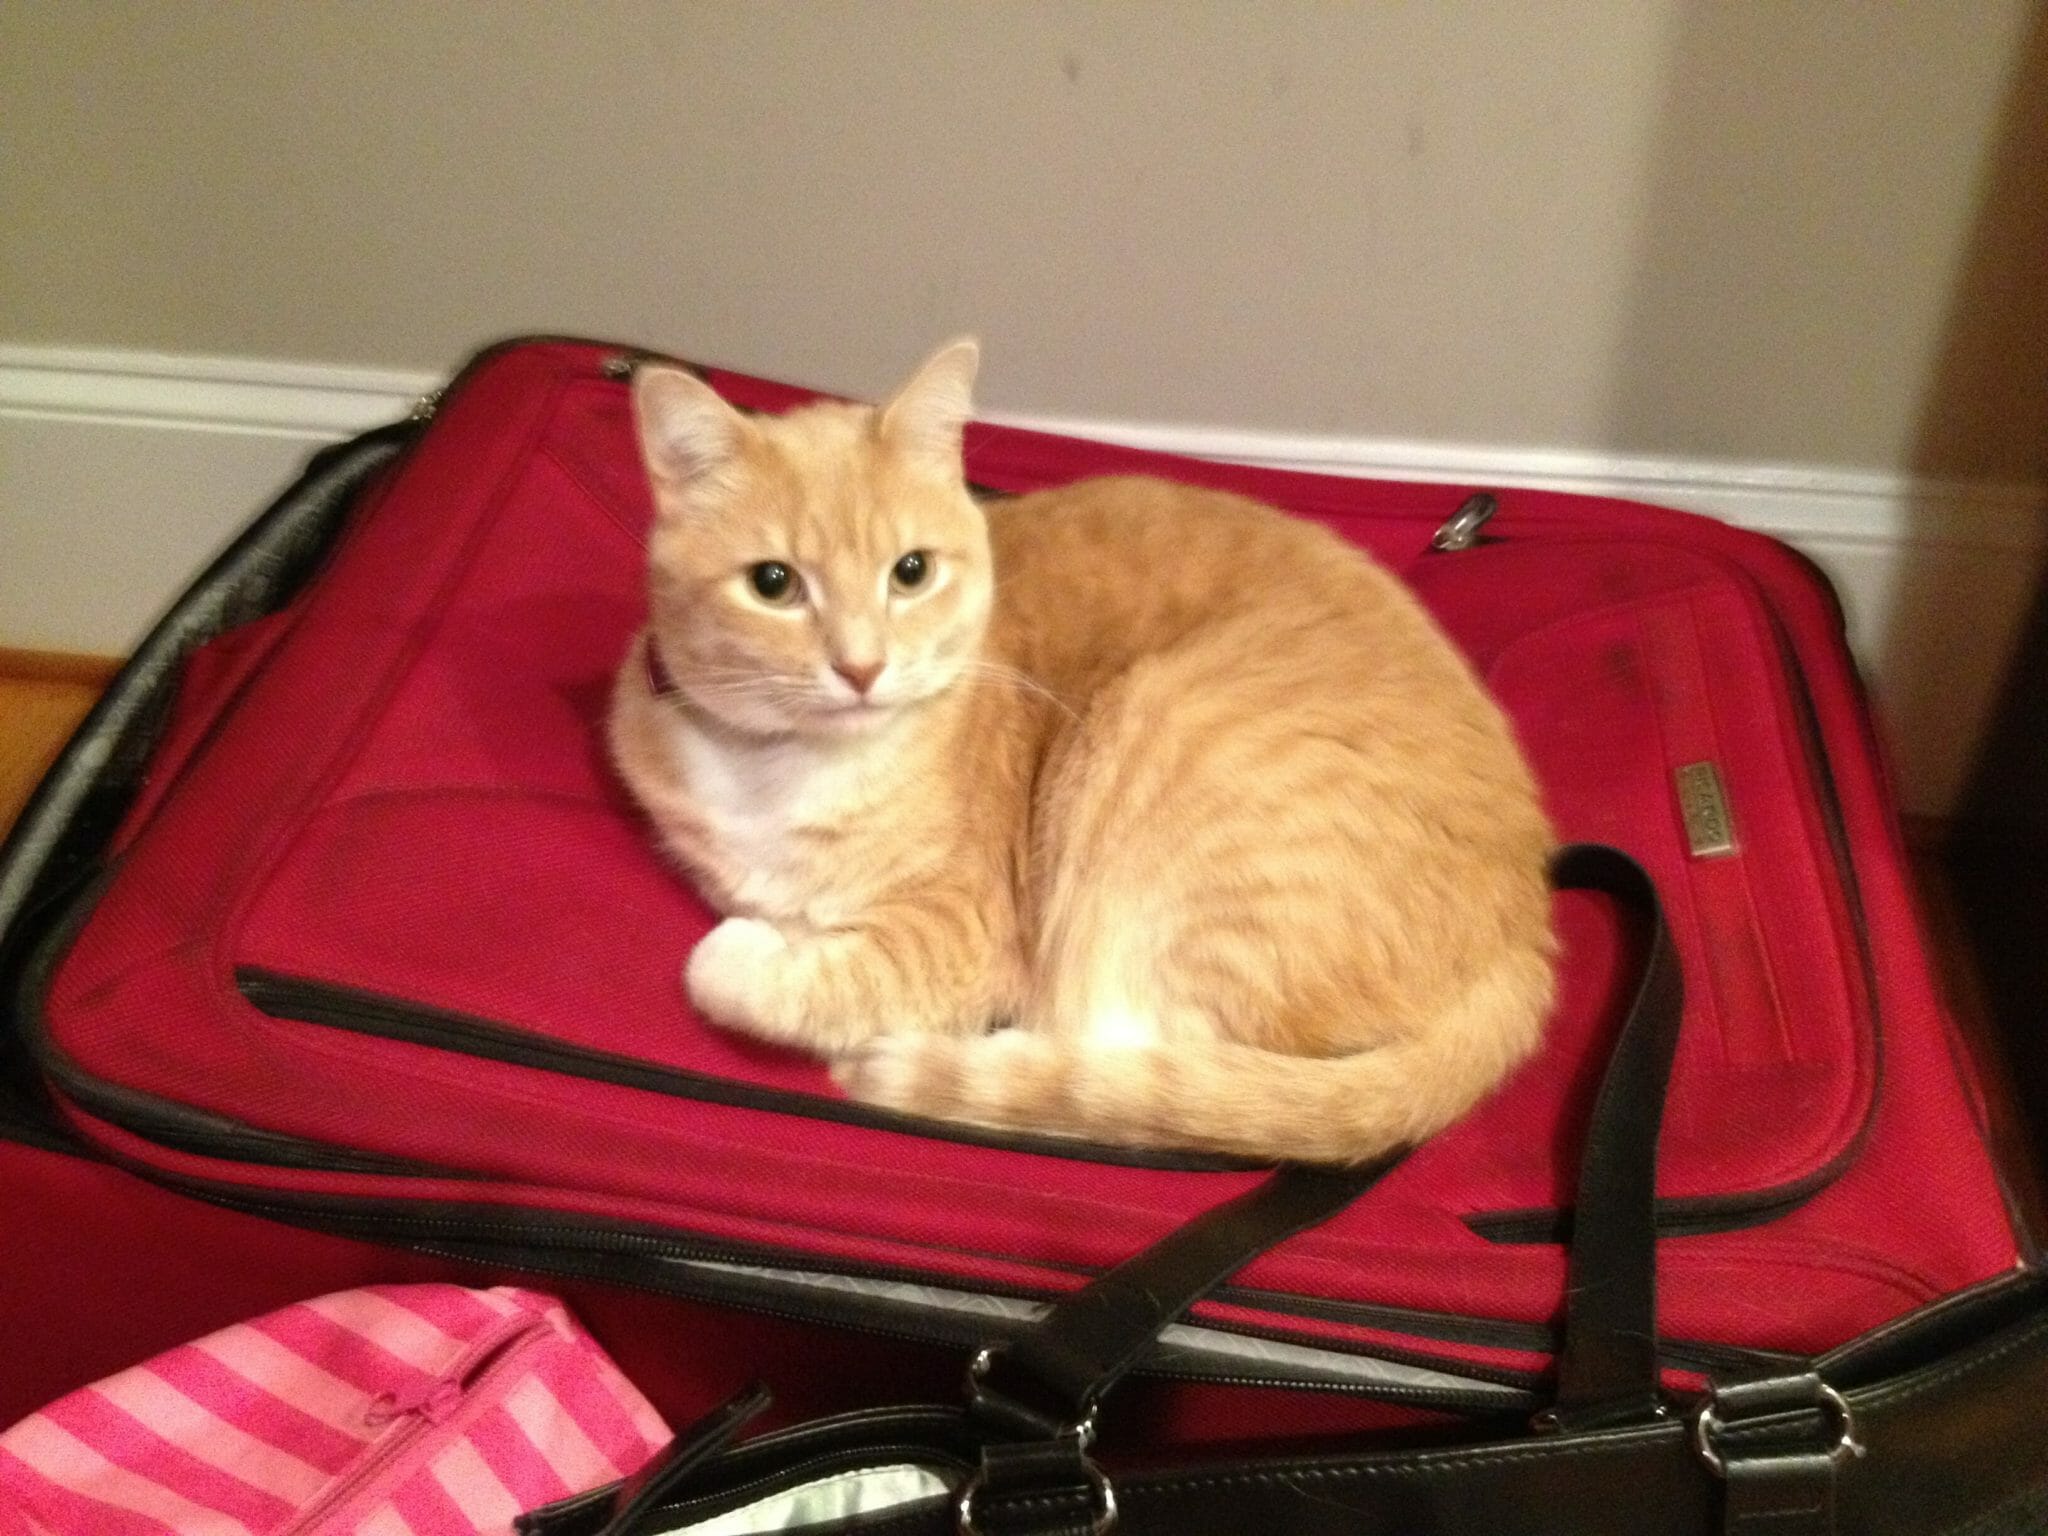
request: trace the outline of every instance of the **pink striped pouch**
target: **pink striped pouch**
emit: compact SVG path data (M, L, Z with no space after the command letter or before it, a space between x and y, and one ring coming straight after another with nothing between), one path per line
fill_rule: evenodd
M416 1285L358 1289L321 1297L219 1332L69 1395L0 1434L0 1536L509 1536L516 1514L632 1473L670 1439L668 1426L557 1301L525 1290Z

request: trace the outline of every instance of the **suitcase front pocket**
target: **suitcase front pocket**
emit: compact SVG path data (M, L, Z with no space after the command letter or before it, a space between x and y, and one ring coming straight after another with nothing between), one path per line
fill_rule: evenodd
M1615 844L1635 856L1656 880L1685 969L1686 1018L1664 1124L1659 1181L1663 1231L1708 1232L1772 1219L1823 1188L1852 1160L1876 1098L1880 1036L1855 873L1842 844L1832 781L1801 674L1773 613L1747 576L1716 559L1646 540L1528 540L1449 557L1423 578L1454 624L1470 600L1469 637L1489 685L1512 715L1563 838ZM1583 1010L1562 1009L1543 1060L1510 1088L1524 1112L1571 1141L1585 1112L1560 1074L1598 1049ZM1502 1201L1467 1221L1496 1241L1557 1241L1563 1216L1548 1199L1515 1209ZM1550 1138L1501 1153L1572 1161ZM1531 594L1515 611L1481 597L1513 589ZM1542 1170L1533 1164L1507 1183L1538 1184Z

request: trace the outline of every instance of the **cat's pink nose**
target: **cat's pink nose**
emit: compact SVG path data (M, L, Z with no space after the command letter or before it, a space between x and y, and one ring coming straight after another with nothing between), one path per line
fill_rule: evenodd
M852 687L857 694L865 696L884 669L885 663L881 661L855 663L835 661L832 669Z

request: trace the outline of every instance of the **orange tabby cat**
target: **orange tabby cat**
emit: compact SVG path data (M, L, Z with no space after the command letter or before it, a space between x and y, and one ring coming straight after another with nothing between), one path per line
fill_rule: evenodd
M1468 1109L1534 1047L1553 992L1545 817L1504 718L1406 589L1335 535L1244 499L1155 481L1110 478L979 506L964 487L960 443L979 351L963 340L938 351L884 409L819 403L778 418L743 418L687 372L645 368L633 396L658 510L651 541L650 619L618 676L610 727L615 760L665 842L725 918L690 955L685 980L698 1010L726 1027L829 1056L853 1097L921 1115L1131 1145L1335 1163L1362 1160L1423 1138Z

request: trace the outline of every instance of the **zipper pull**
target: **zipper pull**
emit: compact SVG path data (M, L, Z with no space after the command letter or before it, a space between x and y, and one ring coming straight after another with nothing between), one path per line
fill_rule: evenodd
M560 1333L565 1319L558 1307L542 1314L522 1309L473 1342L460 1358L445 1368L441 1376L404 1392L388 1391L379 1394L370 1404L364 1416L372 1426L381 1426L411 1415L436 1426L460 1408L479 1381L535 1338Z
M379 1394L365 1411L364 1418L369 1427L380 1428L402 1418L416 1415L429 1424L438 1425L457 1409L463 1398L462 1381L453 1379L442 1379L402 1395L391 1391Z
M1479 542L1482 528L1498 511L1498 500L1489 493L1478 493L1467 498L1433 536L1429 548L1434 552L1454 552L1468 549Z

